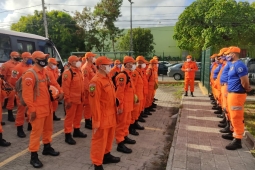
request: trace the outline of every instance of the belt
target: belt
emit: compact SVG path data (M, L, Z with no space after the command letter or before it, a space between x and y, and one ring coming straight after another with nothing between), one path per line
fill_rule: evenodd
M246 92L227 92L229 93L233 93L242 94L246 94Z
M227 85L227 83L222 83L221 86L223 86Z

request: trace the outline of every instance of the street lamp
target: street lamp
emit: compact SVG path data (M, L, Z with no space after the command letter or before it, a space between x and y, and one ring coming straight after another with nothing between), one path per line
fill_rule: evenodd
M130 3L130 55L131 57L131 53L133 50L133 42L132 27L132 4L135 3L131 1L133 0L128 0Z

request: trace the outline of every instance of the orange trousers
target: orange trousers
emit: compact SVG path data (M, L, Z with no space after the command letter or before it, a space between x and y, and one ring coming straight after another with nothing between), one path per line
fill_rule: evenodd
M11 91L9 95L8 93L8 100L6 108L8 110L13 110L14 106L15 95L15 91Z
M80 128L80 124L82 117L83 108L83 104L72 104L71 108L67 109L66 110L66 114L64 122L64 132L67 133L71 133L73 130L73 128Z
M230 120L229 113L227 105L227 95L228 97L227 85L223 85L225 86L221 86L221 101L222 105L221 105L223 110L224 110L226 114L226 118L229 120Z
M122 113L117 115L117 123L115 135L117 144L123 141L124 141L124 137L128 135L129 133L129 126L131 122L131 112L124 112Z
M52 139L53 129L53 115L51 112L50 115L42 118L36 118L34 121L30 122L32 126L32 130L30 135L29 150L31 152L35 152L39 151L40 145L40 139L42 135L42 140L44 145L45 144L51 143Z
M238 139L242 139L244 131L244 102L245 104L247 94L246 94L228 93L227 102L228 108L230 116L230 120L233 127L233 132L234 130L233 137L234 137Z
M26 106L21 105L20 100L17 96L16 99L18 108L17 106L17 112L15 122L15 126L20 126L24 125L25 117L26 110ZM28 122L28 117L27 120Z
M151 106L153 101L154 95L154 87L150 89L149 87L148 94L146 99L146 103L145 108L147 108Z
M131 110L131 120L130 124L136 123L135 122L135 120L137 120L140 114L140 105L142 104L138 103L134 105L134 108L132 112ZM141 102L140 100L139 102Z
M190 86L190 92L194 92L194 78L185 78L184 86L184 90L187 91L188 91L188 90Z
M53 102L52 100L52 105L54 113L58 108L58 100L54 100Z
M85 104L84 111L84 118L87 119L91 119L92 115L90 106L89 101L89 91L85 90L85 97L84 106Z
M3 131L1 123L2 121L2 102L0 102L0 133L4 132Z
M147 99L148 94L145 94L144 96L143 105L143 109L142 109L143 111L146 107Z
M105 154L109 153L112 149L112 145L114 138L115 127L110 127L112 128L101 129L97 129L96 133L92 135L91 148L90 156L93 164L98 165L96 166L102 165L103 161L104 154Z

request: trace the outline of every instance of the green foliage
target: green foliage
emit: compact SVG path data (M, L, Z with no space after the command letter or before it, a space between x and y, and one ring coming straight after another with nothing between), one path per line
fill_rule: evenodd
M46 15L47 15L48 27L49 38L54 42L61 55L65 58L66 56L67 58L70 53L70 51L83 51L84 49L84 34L85 36L83 29L77 25L75 20L68 14L64 12L60 11L52 10L54 11L47 12ZM11 25L11 29L17 31L30 33L45 36L45 32L43 24L43 16L41 11L40 11L35 10L33 15L22 16L18 22Z
M156 43L154 43L153 34L152 34L150 29L140 28L134 28L136 29L132 29L133 39L133 47L134 55L136 56L140 55L147 56L154 53L154 46L152 46ZM125 35L120 38L118 46L119 50L124 51L129 51L130 47L130 29Z

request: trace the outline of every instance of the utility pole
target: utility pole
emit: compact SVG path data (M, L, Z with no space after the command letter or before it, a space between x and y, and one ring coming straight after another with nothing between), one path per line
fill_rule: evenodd
M130 3L130 56L132 51L133 51L133 41L132 26L132 4L135 3L131 1L133 0L128 0Z
M47 39L49 37L48 34L48 27L47 22L45 9L46 9L45 5L44 0L42 0L43 16L44 24L45 31L45 35Z

